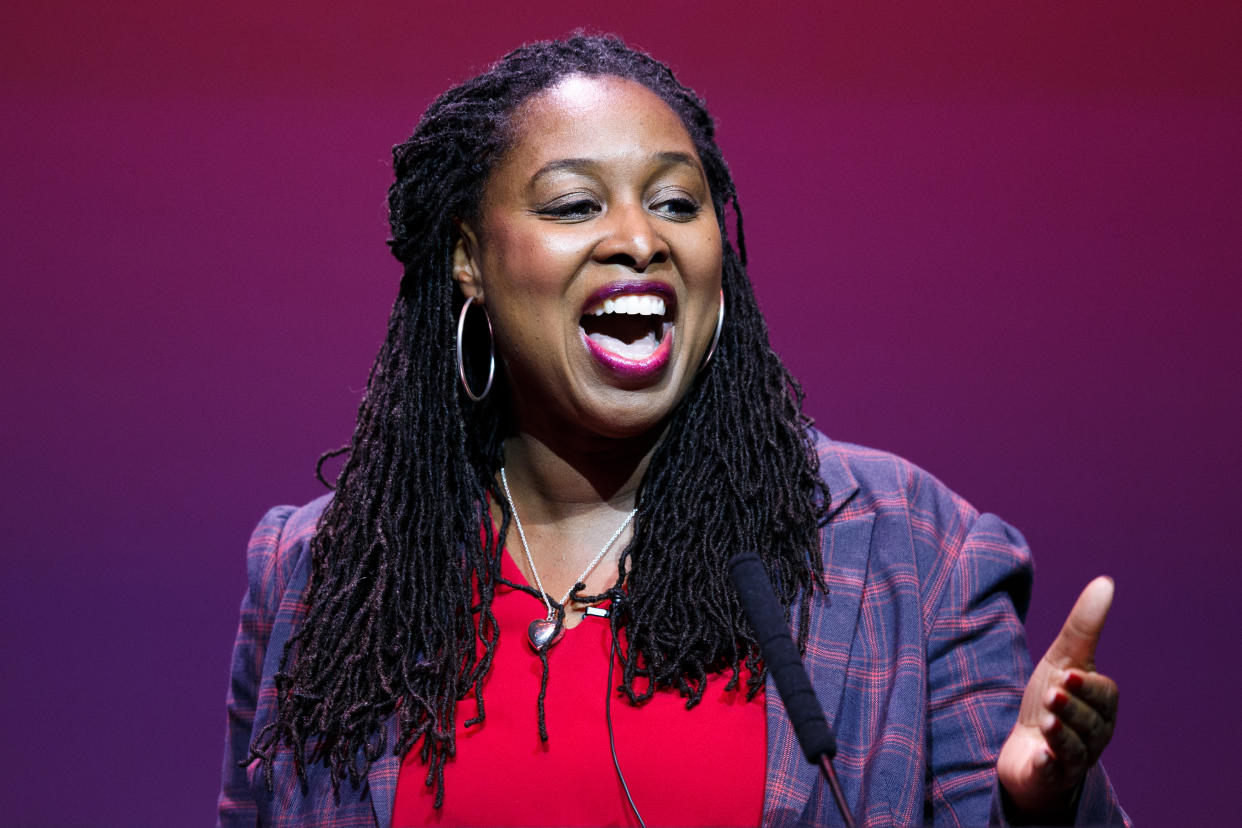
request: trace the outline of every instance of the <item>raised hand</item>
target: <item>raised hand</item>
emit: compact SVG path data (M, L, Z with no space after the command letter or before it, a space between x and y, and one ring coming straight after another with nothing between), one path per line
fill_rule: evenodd
M1114 585L1111 579L1102 575L1091 581L1079 596L1060 633L1036 667L1025 689L1017 723L1006 741L997 762L999 780L1013 805L1025 814L1052 822L1072 815L1076 790L1111 738L1116 718L1119 691L1115 681L1096 672L1094 656L1099 636L1113 598Z

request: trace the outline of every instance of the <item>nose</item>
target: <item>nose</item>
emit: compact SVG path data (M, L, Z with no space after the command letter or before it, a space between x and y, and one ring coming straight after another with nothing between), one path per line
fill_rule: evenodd
M668 243L659 231L658 218L650 215L642 203L614 204L604 218L605 234L595 249L596 259L604 263L619 264L641 273L650 266L667 260L670 253Z

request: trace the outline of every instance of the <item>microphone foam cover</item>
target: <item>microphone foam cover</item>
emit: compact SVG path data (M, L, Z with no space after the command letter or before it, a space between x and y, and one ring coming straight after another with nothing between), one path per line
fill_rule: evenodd
M761 560L755 553L743 553L732 558L729 563L731 577L746 615L757 636L763 659L776 685L803 751L809 762L818 763L823 756L833 757L836 752L835 736L827 722L785 621L784 608L776 597Z

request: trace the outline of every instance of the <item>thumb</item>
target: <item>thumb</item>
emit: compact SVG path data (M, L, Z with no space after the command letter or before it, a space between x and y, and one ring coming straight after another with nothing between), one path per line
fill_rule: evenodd
M1059 634L1050 647L1044 658L1059 668L1076 667L1094 671L1094 653L1113 598L1114 582L1108 576L1099 576L1089 583L1077 599Z

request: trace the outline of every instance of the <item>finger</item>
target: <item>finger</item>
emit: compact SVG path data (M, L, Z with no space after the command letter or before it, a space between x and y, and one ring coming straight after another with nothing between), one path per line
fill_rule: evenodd
M1042 777L1047 783L1059 788L1076 784L1076 770L1054 756L1049 748L1043 748L1035 758L1033 766L1035 773Z
M1086 766L1088 758L1088 748L1076 731L1067 725L1056 715L1051 712L1047 712L1041 717L1040 730L1054 758L1054 772L1074 774Z
M1076 670L1067 670L1062 684L1071 694L1089 705L1108 721L1115 721L1119 699L1119 691L1117 683L1107 676L1095 672L1087 673Z
M1079 596L1057 637L1045 656L1053 665L1062 668L1075 666L1091 670L1094 666L1094 655L1097 643L1113 597L1114 589L1113 581L1108 576L1100 576L1089 583Z
M1113 730L1113 722L1100 715L1094 708L1062 689L1053 687L1049 689L1046 700L1046 705L1060 720L1062 725L1072 730L1083 744L1086 751L1084 761L1088 763L1093 762L1104 750L1111 738Z

